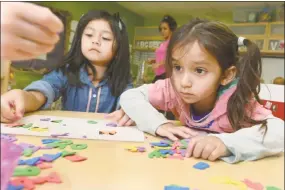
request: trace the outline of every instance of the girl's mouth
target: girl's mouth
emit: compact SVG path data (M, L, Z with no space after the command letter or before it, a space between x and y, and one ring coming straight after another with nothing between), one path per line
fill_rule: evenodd
M88 51L95 51L99 53L100 53L100 51L94 48L92 48Z

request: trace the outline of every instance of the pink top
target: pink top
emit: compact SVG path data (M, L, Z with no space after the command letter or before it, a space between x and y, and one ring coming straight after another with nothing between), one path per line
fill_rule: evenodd
M217 100L216 104L214 108L209 115L204 121L198 123L193 121L191 116L190 109L190 105L185 103L175 91L169 79L161 80L149 85L149 100L152 105L156 108L161 110L170 111L176 115L179 119L182 124L193 128L197 128L203 130L221 133L224 132L230 133L234 131L229 122L227 115L227 103L229 99L236 89L236 86L231 87L223 92ZM250 103L253 107L253 111L251 117L256 120L263 120L273 112L265 108L256 101L254 100Z
M155 52L156 58L156 63L158 63L165 60L166 56L166 53L169 42L169 40L162 42L159 47L160 48L157 48ZM162 75L162 74L166 72L164 63L163 65L161 65L157 68L156 68L154 72L155 72L156 76Z

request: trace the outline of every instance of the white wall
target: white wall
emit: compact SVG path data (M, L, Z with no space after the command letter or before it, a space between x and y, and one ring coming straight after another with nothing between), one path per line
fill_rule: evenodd
M261 84L260 92L259 95L260 99L264 100L268 100L280 102L284 102L284 85L266 84Z
M279 76L284 78L284 58L262 58L262 78L264 79L265 83L272 83L273 79Z

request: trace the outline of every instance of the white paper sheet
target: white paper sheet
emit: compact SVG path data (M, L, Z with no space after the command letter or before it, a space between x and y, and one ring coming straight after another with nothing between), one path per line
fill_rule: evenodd
M105 125L111 122L106 120L90 119L77 118L65 117L52 116L42 115L32 115L22 118L18 123L27 124L31 123L34 125L30 128L16 127L7 127L6 124L1 123L1 133L6 134L11 134L26 135L37 136L50 137L54 134L59 134L68 133L68 136L63 136L62 138L92 139L116 141L123 141L144 142L144 136L143 132L139 130L135 127L110 127ZM31 130L34 127L45 128L49 129L47 131L39 132ZM114 131L117 133L113 135L107 134L99 134L99 131ZM89 124L88 122L89 120L98 122L95 124ZM55 120L62 120L62 122L58 123L51 122ZM47 117L51 121L41 121L41 119L46 119Z

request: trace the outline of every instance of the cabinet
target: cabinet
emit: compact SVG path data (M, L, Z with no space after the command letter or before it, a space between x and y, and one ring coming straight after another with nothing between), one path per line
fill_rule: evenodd
M247 38L256 43L262 53L264 52L267 46L267 42L266 39L268 32L268 28L267 23L244 23L240 24L232 24L227 26L238 36L241 36ZM240 52L244 52L246 49L246 47L239 47Z
M269 31L267 47L267 51L271 53L277 53L284 56L284 22L277 22L269 24Z
M284 57L284 22L273 22L271 23L250 23L234 24L228 25L229 27L236 35L245 37L255 42L258 46L261 52L262 56ZM245 51L245 47L241 47L240 49L241 53Z

